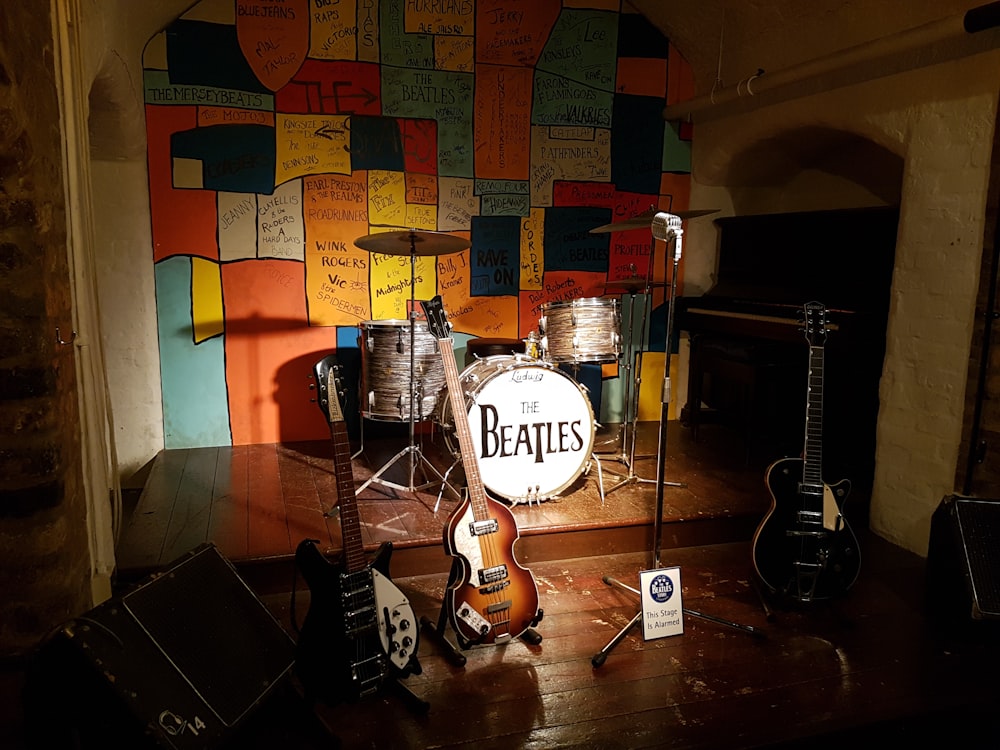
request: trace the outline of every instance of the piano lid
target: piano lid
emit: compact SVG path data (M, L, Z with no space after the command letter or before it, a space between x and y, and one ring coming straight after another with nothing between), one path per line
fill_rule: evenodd
M888 309L888 294L892 276L899 210L896 206L881 207L725 217L713 220L719 228L718 261L716 283L699 302L688 299L687 306L706 304L725 305L727 299L734 305L786 306L797 311L806 301L819 300L830 309L883 313Z

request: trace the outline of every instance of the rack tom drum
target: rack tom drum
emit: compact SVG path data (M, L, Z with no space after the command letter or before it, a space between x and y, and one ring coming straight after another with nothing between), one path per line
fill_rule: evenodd
M384 421L409 421L411 414L410 404L411 392L411 334L409 321L398 319L359 322L359 346L361 353L361 413L365 418ZM426 322L414 322L413 339L413 382L416 410L413 415L414 421L425 421L433 417L439 395L445 385L445 374L436 338L430 333Z
M621 322L620 303L618 299L593 298L581 298L572 300L548 303L543 306L539 326L542 337L542 348L545 359L560 363L611 362L617 360L621 353Z

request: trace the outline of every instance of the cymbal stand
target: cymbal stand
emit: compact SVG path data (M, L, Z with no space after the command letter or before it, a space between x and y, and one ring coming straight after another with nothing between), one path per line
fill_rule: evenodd
M634 327L635 317L635 306L637 289L626 290L630 297L629 304L628 326L624 349L621 356L622 362L618 367L627 374L621 377L623 384L621 400L622 422L619 426L618 434L614 441L616 446L617 454L609 451L601 454L608 460L614 460L624 464L630 464L630 455L627 449L629 415L633 413L633 400L637 401L640 373L635 367ZM641 352L641 340L644 336L646 311L644 306L643 315L643 323L639 349ZM637 281L635 264L630 265L633 275L632 282ZM643 294L647 294L649 282L647 278Z
M409 395L408 444L390 459L369 478L355 490L357 496L370 485L374 483L398 490L414 492L436 486L440 487L440 494L447 488L460 500L460 494L425 456L415 440L415 415L417 408L417 392L415 373L415 331L417 311L415 296L415 264L417 255L415 241L411 239L410 247L411 293L408 313L409 325ZM409 457L408 484L403 485L384 479L382 475L404 457ZM437 479L429 479L426 470L423 475L425 481L419 485L415 483L418 465L427 470ZM422 397L419 405L422 412Z
M653 217L652 225L654 240L661 239L667 242L674 240L675 248L668 300L664 378L662 387L658 442L656 492L652 569L660 569L660 549L661 543L664 487L669 483L664 482L667 441L667 426L671 389L670 382L671 346L678 271L682 252L682 222L679 217L666 213L660 213ZM639 611L591 660L593 668L597 668L604 664L609 653L643 617L641 606ZM684 614L704 619L759 636L763 633L752 626L736 623L683 607ZM606 584L639 595L639 591L609 576L604 576L602 580Z
M636 291L630 292L629 324L627 345L625 355L628 359L627 369L632 370L631 377L626 378L623 399L624 405L621 430L621 452L611 458L626 466L624 475L609 469L609 473L620 477L619 481L606 490L606 495L620 488L639 483L655 484L660 483L675 487L685 487L685 483L671 482L641 477L635 474L637 425L643 350L643 343L646 336L651 304L651 288L656 239L652 239L650 262L648 267L646 283L643 293L645 298L637 347L634 342L635 302ZM678 269L675 263L671 279L671 294L668 303L668 318L672 318L675 292L674 280ZM671 335L668 335L665 356L665 375L669 381ZM649 459L654 456L642 456Z

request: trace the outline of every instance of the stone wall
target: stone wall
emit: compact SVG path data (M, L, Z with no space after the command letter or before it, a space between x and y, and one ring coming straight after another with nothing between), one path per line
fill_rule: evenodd
M64 340L72 339L73 322L62 169L62 140L52 52L54 46L48 0L26 0L5 4L0 15L0 593L0 656L7 657L28 653L52 628L87 609L91 600L87 523L80 453L74 345L57 343L56 327Z

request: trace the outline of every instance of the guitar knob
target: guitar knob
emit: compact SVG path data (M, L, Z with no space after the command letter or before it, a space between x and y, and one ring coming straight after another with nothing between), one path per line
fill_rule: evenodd
M388 622L387 625L386 629L388 634L390 635L394 634L397 630L397 627L390 622Z
M408 619L402 619L399 624L399 628L401 631L405 631L409 629L410 623Z
M398 650L399 646L399 644L395 641L391 641L390 644L389 649L390 653L394 653Z
M412 639L408 636L407 636L403 638L402 642L404 647L409 648L412 644L413 643Z
M468 607L464 606L461 610L460 612L461 616L466 617L470 614L470 611Z

